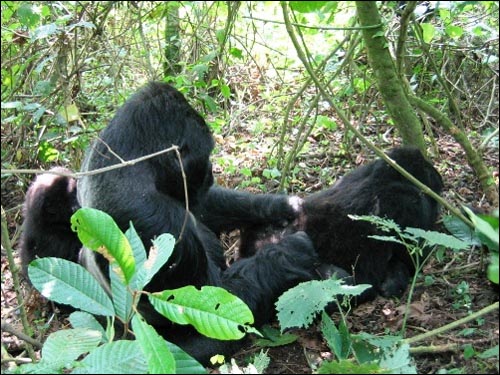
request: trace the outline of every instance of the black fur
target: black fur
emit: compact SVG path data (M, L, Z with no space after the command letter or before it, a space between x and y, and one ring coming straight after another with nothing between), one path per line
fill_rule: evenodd
M368 238L371 234L379 234L371 224L363 221L353 221L346 215L374 215L392 219L403 228L408 227L415 227L427 230L432 229L438 215L438 204L384 161L379 159L347 174L331 188L314 194L305 198L303 204L303 216L299 223L284 230L262 225L242 231L240 254L244 258L259 250L260 243L275 242L298 228L305 230L311 239L322 263L334 265L348 272L352 277L350 282L371 284L373 287L360 298L358 302L374 298L378 293L387 296L401 296L407 287L410 276L414 274L414 267L408 252L403 246L390 242L384 242ZM443 187L442 178L432 165L425 159L418 149L411 147L403 147L391 150L388 155L410 173L437 193L441 193Z
M71 229L70 218L79 206L76 194L76 183L74 179L54 174L42 174L36 178L27 191L23 211L24 218L23 229L20 241L20 247L21 263L23 267L23 272L26 276L26 266L36 257L43 257L50 256L61 257L77 262L81 244L76 235ZM51 171L62 173L71 173L68 169L57 167Z
M215 231L225 230L242 225L280 225L295 219L297 213L286 196L253 195L213 186L213 177L209 157L214 145L208 126L203 119L188 103L181 93L165 83L151 83L130 98L119 110L88 151L82 170L87 171L109 166L156 152L174 145L179 146L188 186L189 208L195 215L189 214L187 223L169 261L146 287L148 291L153 292L189 285L200 287L204 285L221 286L237 295L250 306L258 325L268 321L273 315L272 306L280 294L297 283L311 278L314 272L315 253L309 238L302 232L296 233L263 252L235 264L226 270L223 252ZM111 215L122 230L126 230L131 220L148 250L153 238L163 233L171 233L178 239L186 214L186 204L180 165L174 152L170 152L127 167L85 177L78 181L78 197L82 206L97 208ZM146 319L169 340L179 345L205 365L213 354L230 355L241 343L211 340L201 336L189 327L175 326L153 311L146 299L139 306ZM45 215L46 208L31 206L26 211L26 221L34 223L25 227L27 237L35 237L40 243L45 236L56 237L61 233L51 233L51 227L40 221L34 222L33 218ZM28 246L22 247L24 260L32 259L34 255L67 257L63 250L54 248L48 244L42 255L36 247ZM82 259L86 265L93 264L88 261L95 253L85 249ZM103 273L107 274L107 263L100 257L97 261ZM199 220L200 216L213 225L210 229ZM46 191L40 199L52 196L52 191ZM54 204L55 211L65 209ZM64 222L69 219L69 214L60 219Z

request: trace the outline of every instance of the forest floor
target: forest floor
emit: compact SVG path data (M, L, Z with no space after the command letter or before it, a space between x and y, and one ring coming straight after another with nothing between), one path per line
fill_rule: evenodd
M487 256L478 248L458 254L451 253L439 260L434 258L427 263L416 287L412 300L406 338L438 328L455 321L498 301L498 287L492 285L486 278L485 269ZM498 356L486 359L480 358L479 354L499 344L499 331L498 310L454 330L448 331L418 344L440 348L413 355L418 373L498 373ZM272 360L265 373L286 374L312 373L323 359L331 359L332 355L316 326L307 329L293 330L299 337L294 343L282 347L262 348L251 344L234 356L236 363L243 367L251 356L265 350ZM485 212L491 211L480 190L479 186L466 162L463 152L455 142L442 135L437 141L439 155L434 158L435 166L442 175L445 183L444 198L457 206L467 204ZM369 155L360 151L360 145L354 144L350 152L340 156L331 150L324 151L311 137L311 147L307 154L302 155L301 170L296 179L301 182L294 190L294 194L305 195L326 187L319 185L316 166L333 165L334 174L338 177L372 159ZM406 305L406 296L400 300L380 298L352 309L347 318L349 330L353 333L364 332L383 335L396 332L400 328ZM48 333L70 326L64 314L54 314L51 305L23 286L30 322L38 330L35 335L41 342ZM1 198L3 207L7 212L9 233L15 250L22 219L20 212L25 190L20 188L13 178L2 182ZM1 296L2 320L21 330L14 287L6 256L2 247L2 292ZM24 351L24 341L2 329L2 358L5 349L11 356L18 356ZM484 158L493 171L498 186L498 148L487 148ZM259 156L255 149L238 151L239 156L249 162L254 175L259 174L257 165ZM224 175L221 168L216 175L218 182L231 188L241 183L234 176ZM218 143L219 156L234 153L236 141L230 139ZM424 286L423 276L432 276L433 284ZM226 247L236 245L237 238L228 237ZM339 140L332 137L331 144L339 144ZM473 350L463 350L468 343Z

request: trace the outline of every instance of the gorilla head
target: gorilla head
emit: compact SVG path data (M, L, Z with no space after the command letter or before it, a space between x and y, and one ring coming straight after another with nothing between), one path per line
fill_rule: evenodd
M70 170L60 167L56 167L51 170L54 174L42 174L35 179L27 191L23 209L24 222L20 245L21 260L23 267L23 273L26 274L26 267L36 256L40 257L49 256L63 257L73 261L77 260L81 244L70 226L70 218L79 206L76 195L76 181L72 178L55 174L54 173L71 174Z

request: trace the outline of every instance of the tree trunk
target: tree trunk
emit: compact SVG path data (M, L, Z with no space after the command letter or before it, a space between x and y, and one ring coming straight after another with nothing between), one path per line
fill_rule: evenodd
M362 31L365 44L367 50L369 63L374 72L378 87L389 113L393 119L396 127L401 135L404 144L417 146L423 153L427 153L423 135L422 125L410 104L404 89L404 85L400 80L396 71L395 64L387 46L387 41L384 36L384 32L381 19L375 1L355 1L360 25L364 27Z

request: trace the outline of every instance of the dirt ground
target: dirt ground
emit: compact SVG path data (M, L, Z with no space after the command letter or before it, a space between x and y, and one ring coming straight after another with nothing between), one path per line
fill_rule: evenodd
M486 256L479 248L457 255L447 254L441 259L432 259L426 266L416 288L410 308L410 316L407 338L429 331L453 322L498 300L498 287L491 284L485 276ZM469 356L452 344L470 344L476 353L480 353L499 344L499 331L498 310L457 329L445 332L427 341L417 343L418 346L433 346L441 348L413 355L419 373L498 373L498 358L482 359L475 355ZM286 346L263 349L251 344L234 356L237 365L244 366L249 357L265 349L272 360L265 373L285 374L312 373L323 359L328 359L332 356L317 327L295 330L299 337L297 341ZM467 165L462 152L453 142L440 140L439 149L440 155L436 165L445 182L444 198L457 205L467 204L487 212L491 210L485 201L476 181ZM354 333L363 332L382 335L394 332L400 327L406 299L393 300L380 297L354 309L348 316L349 329ZM12 278L3 246L1 263L2 271L2 358L5 349L11 356L28 358L24 352L24 342L14 335L4 331L4 321L20 332L21 328ZM37 330L34 336L41 341L49 333L69 325L64 314L55 314L50 304L24 286L26 305L31 323ZM16 176L2 181L2 206L6 211L9 233L15 249L22 219L20 212L25 190L18 186ZM493 169L498 185L498 150L490 150L484 157ZM424 276L432 276L434 282L430 285L424 285ZM345 170L356 167L355 163L344 163ZM305 181L306 185L313 186L315 182L313 175L310 181ZM460 285L468 287L459 289Z

